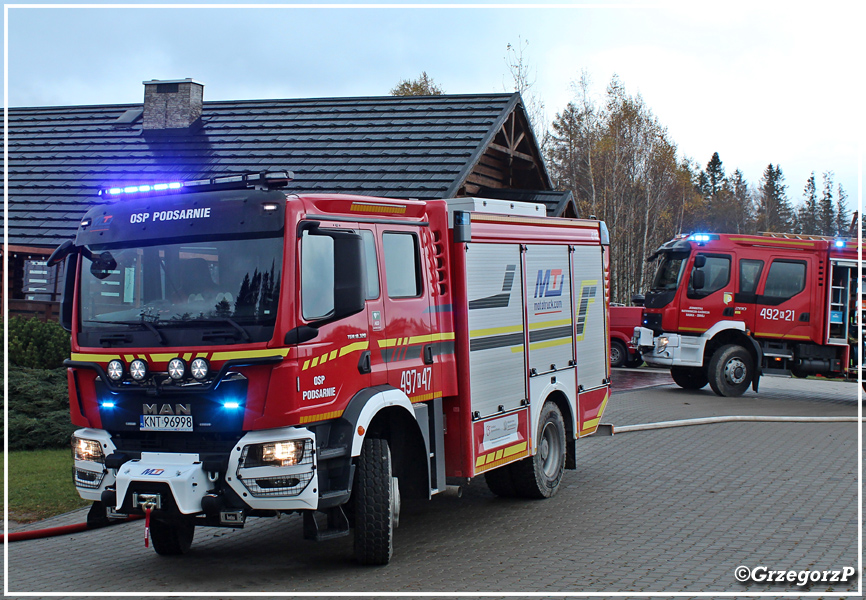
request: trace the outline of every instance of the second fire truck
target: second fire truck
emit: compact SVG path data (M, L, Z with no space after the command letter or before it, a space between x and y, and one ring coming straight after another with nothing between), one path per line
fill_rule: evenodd
M717 395L741 396L751 385L756 392L762 372L788 372L800 378L815 374L838 377L856 373L857 339L858 250L856 240L777 234L747 235L698 233L669 240L650 257L659 261L652 287L646 294L642 327L635 329L635 342L647 364L670 367L673 380L684 389L699 389L709 384Z
M144 514L155 550L163 556L187 552L198 526L242 527L248 518L300 512L306 538L320 540L354 533L355 553L361 564L388 563L402 498L426 498L481 475L498 496L545 498L557 492L565 468L576 468L576 439L595 433L610 394L607 323L609 238L604 222L545 217L544 206L467 198L426 202L356 196L292 194L285 189L290 176L264 174L197 182L150 183L105 189L102 202L85 215L75 237L57 249L52 262L67 261L61 322L72 332L72 355L67 364L72 421L82 428L73 433L74 481L81 497L94 501L93 517Z

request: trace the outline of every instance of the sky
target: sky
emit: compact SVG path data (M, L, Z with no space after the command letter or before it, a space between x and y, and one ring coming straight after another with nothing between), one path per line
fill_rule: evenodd
M640 94L679 149L679 154L704 166L717 151L728 174L739 168L752 185L757 185L767 164L782 166L791 200L799 204L808 177L814 171L820 189L823 172L831 171L847 192L849 209L859 205L864 131L864 10L859 2L732 2L673 2L621 4L517 5L495 4L357 5L148 5L6 5L6 102L9 107L142 103L144 80L192 78L205 84L204 101L385 95L403 79L416 79L423 70L448 94L512 92L514 86L506 63L507 45L520 46L534 82L531 92L543 103L548 123L574 98L574 84L585 70L597 101L602 103L606 86L615 73L630 94Z

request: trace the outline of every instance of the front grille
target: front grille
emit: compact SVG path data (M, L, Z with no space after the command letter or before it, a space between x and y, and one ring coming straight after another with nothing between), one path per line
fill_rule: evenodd
M73 467L73 478L74 484L78 487L89 489L95 489L99 487L104 477L104 473L87 470Z
M297 496L303 491L312 479L314 473L310 472L270 477L259 477L252 479L242 479L242 483L250 492L253 497L278 497Z
M112 439L118 453L162 452L179 453L210 453L229 454L242 435L238 433L224 434L211 434L168 432L124 432L113 434Z

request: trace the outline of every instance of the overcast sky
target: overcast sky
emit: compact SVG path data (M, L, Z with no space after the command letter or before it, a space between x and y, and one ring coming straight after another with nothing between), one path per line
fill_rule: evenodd
M738 167L755 186L768 163L781 165L792 201L799 202L808 176L814 170L820 187L822 172L831 170L849 194L849 207L856 208L863 136L864 12L860 2L692 2L626 6L508 7L503 5L369 8L227 7L87 8L26 6L8 9L8 106L141 103L144 80L191 77L205 84L205 100L385 95L402 79L415 78L424 70L448 93L490 93L513 89L505 61L507 43L528 42L523 56L535 71L535 91L544 103L550 121L572 98L572 85L586 69L600 100L614 72L632 95L639 92L684 155L704 165L717 150L729 175Z

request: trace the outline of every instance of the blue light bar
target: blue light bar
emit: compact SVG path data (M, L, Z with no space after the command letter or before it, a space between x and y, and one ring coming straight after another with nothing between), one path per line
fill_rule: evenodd
M693 234L688 238L692 241L702 242L706 242L710 241L710 236L707 234Z
M230 402L224 402L223 407L227 409L235 409L240 408L240 403L238 402L228 401Z
M183 186L183 182L163 182L165 183L135 185L120 187L113 187L101 190L98 195L119 196L129 194L134 194L180 190Z
M845 246L845 241L843 240L836 240L834 243L835 247L840 248L844 248Z
M101 403L102 408L113 408L115 407L115 403L114 402L106 401Z

